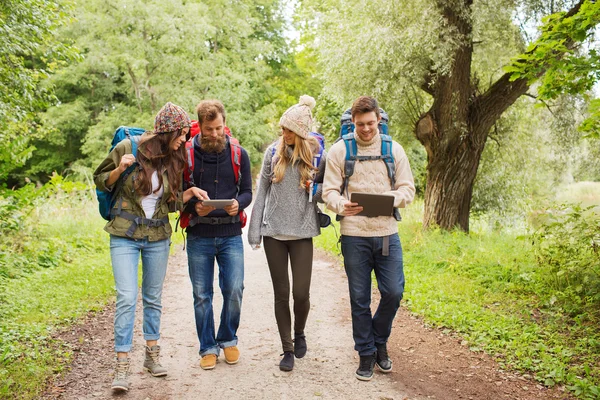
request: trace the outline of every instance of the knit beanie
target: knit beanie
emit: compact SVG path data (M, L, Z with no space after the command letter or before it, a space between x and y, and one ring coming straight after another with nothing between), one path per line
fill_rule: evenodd
M160 110L156 116L154 128L155 133L166 133L171 132L191 126L191 121L184 109L168 101Z
M313 97L306 95L302 95L299 100L298 104L292 106L285 111L280 120L279 125L292 131L297 135L304 139L308 138L312 126L313 120L311 111L317 103Z

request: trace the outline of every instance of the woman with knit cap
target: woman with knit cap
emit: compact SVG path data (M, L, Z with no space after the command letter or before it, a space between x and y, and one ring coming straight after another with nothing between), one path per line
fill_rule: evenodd
M283 357L278 367L283 371L292 371L294 364L294 356L301 359L306 354L307 346L304 331L310 306L309 295L312 269L313 247L312 238L320 234L316 203L321 200L322 183L325 169L325 152L321 155L319 165L315 165L314 159L321 151L319 141L310 134L313 120L311 111L316 103L312 97L305 95L300 97L299 103L289 108L280 118L281 138L265 151L256 197L249 228L248 239L253 248L259 248L262 238L274 288L275 314L283 349ZM294 320L294 341L291 334L292 327L289 301L290 287L288 271L288 257L291 265Z
M167 213L181 210L184 204L193 197L206 200L206 192L196 188L191 188L182 193L181 179L186 163L184 145L191 123L187 113L180 107L169 102L163 106L156 116L154 130L146 132L140 137L120 141L94 172L94 180L98 189L108 191L116 190L118 194L115 206L111 212L111 219L104 228L110 235L111 258L117 295L114 325L114 339L117 358L112 390L128 391L129 354L132 344L134 317L138 288L138 265L141 253L142 265L143 332L146 341L144 368L154 376L167 376L167 370L159 363L159 347L162 289L167 267L170 244L171 228ZM132 153L132 141L140 138L136 157ZM136 162L135 169L120 182L121 175Z

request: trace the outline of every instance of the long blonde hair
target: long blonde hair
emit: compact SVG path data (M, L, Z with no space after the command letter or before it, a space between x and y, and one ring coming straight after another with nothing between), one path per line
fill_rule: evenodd
M307 190L306 181L313 180L316 168L313 165L313 161L314 153L319 150L319 143L314 137L310 136L306 139L302 138L295 134L295 142L291 156L287 150L288 146L283 138L280 138L275 156L276 160L273 170L273 176L272 181L275 183L280 182L284 177L286 168L290 165L298 165L300 173L300 178L299 187L303 189Z

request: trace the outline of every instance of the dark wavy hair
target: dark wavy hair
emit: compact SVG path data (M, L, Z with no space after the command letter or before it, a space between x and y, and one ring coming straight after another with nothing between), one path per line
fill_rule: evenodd
M157 134L152 131L145 133L142 137L138 146L137 161L140 167L135 182L135 189L141 196L146 196L152 194L152 183L151 178L154 171L158 171L159 187L155 192L159 190L163 185L162 171L167 171L168 182L171 192L170 201L177 199L177 193L181 190L182 174L186 166L185 147L183 142L177 151L172 150L172 145L182 134L182 129L170 132Z

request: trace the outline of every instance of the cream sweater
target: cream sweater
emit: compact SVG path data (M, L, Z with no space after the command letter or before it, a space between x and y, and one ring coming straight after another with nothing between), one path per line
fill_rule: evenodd
M394 207L403 208L413 201L415 192L414 182L408 159L404 150L401 145L393 140L392 151L395 162L395 170L396 178L395 187L392 189L384 160L356 161L354 173L349 179L347 191L340 193L341 187L343 183L346 152L344 141L340 140L332 146L327 156L327 167L325 171L323 186L323 199L329 209L339 215L343 210L345 203L349 202L349 197L354 192L386 194L395 196ZM362 216L346 216L341 221L341 235L368 237L377 237L390 235L398 232L397 221L391 216L384 216L371 218ZM381 137L377 134L370 142L364 142L356 135L358 155L372 156L381 154Z

